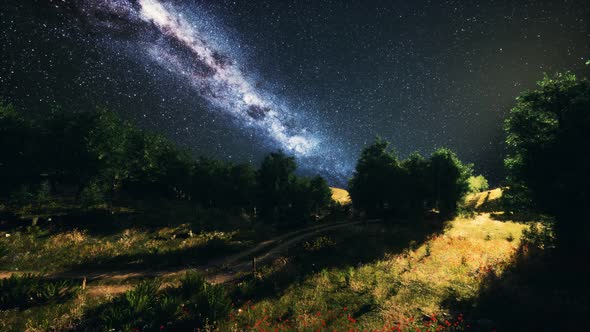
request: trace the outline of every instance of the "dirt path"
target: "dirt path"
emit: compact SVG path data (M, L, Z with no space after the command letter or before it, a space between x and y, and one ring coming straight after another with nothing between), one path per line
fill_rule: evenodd
M222 259L215 260L204 266L199 266L192 268L183 267L175 269L159 270L136 270L100 272L96 271L69 271L44 275L49 279L77 279L81 280L85 278L88 282L105 281L117 282L132 279L151 277L174 277L192 269L200 270L205 276L208 282L217 284L229 282L239 279L252 270L252 260L255 259L258 265L266 263L297 243L305 239L324 232L355 225L379 222L379 220L372 220L368 221L356 221L342 222L313 226L284 234L262 242L252 248ZM114 294L121 293L129 289L131 285L120 284L115 286L111 285L88 285L88 291L92 294ZM0 271L0 278L7 278L14 274L35 273L35 271Z

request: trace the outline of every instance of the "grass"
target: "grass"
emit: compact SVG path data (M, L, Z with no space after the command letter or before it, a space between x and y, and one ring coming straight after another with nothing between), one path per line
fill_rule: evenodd
M222 287L208 284L200 274L190 271L183 275L176 286L162 287L160 280L154 279L142 281L132 289L113 299L105 302L87 311L85 320L81 327L85 330L93 330L97 328L109 330L135 331L140 329L146 331L181 330L214 326L217 320L225 318L230 308L230 302Z
M500 199L502 195L502 188L497 188L495 189L489 190L478 193L474 193L470 194L465 197L465 207L481 212L489 212L500 211L502 210L501 203Z
M193 234L189 225L184 224L174 227L164 227L153 230L138 228L129 228L108 235L92 234L87 231L76 229L53 233L34 228L14 232L0 240L5 253L0 259L0 269L12 271L16 270L25 271L32 270L46 272L61 272L76 268L81 268L90 264L93 269L112 269L178 266L189 262L193 264L206 261L212 257L226 254L248 246L250 242L237 239L237 232L205 231Z
M236 283L217 288L211 295L222 300L227 289L231 308L223 299L216 313L196 314L208 306L189 295L200 294L198 282L189 282L178 276L170 276L159 282L139 278L93 284L64 301L40 302L28 307L0 311L0 330L33 331L60 330L77 330L101 325L123 330L133 330L141 325L141 330L166 330L201 326L222 331L334 331L386 330L391 331L459 331L470 327L481 328L481 324L467 315L468 303L476 303L490 277L502 279L510 270L521 243L524 224L496 219L497 213L493 213L498 195L492 191L470 196L467 201L475 211L472 215L460 216L444 225L432 220L410 223L361 224L324 233L300 242L272 262ZM235 251L255 241L260 234L248 227L235 231L183 222L165 225L150 224L141 228L125 223L111 232L99 232L90 227L83 230L39 227L21 228L0 239L0 267L10 269L43 268L47 271L61 271L90 264L107 270L124 266L163 266L182 263L181 257L206 261L210 254L223 254L224 250ZM124 288L127 292L114 296L109 294L110 289ZM213 326L204 318L212 314L218 322ZM187 313L182 307L193 306Z
M431 321L422 319L434 315L456 322L460 313L448 311L447 306L449 301L463 301L477 297L480 284L491 271L500 276L516 251L524 225L510 222L501 222L491 219L488 213L473 219L459 217L452 221L441 234L433 234L423 242L408 240L416 233L398 226L365 228L333 235L329 238L320 236L303 244L294 254L299 262L290 262L288 258L276 262L273 268L261 273L256 280L245 282L238 287L237 298L244 300L248 297L255 299L233 314L231 323L226 328L237 325L241 328L263 324L260 320L267 316L265 323L275 327L286 319L290 320L291 328L305 330L313 326L339 330L345 329L372 330L401 324L407 328L421 326ZM383 255L369 254L371 245L377 243L384 249ZM408 247L404 250L394 244L407 241ZM293 280L285 281L286 275L296 276ZM510 233L514 238L511 242L505 239ZM486 234L491 234L491 239L486 240ZM349 261L339 265L338 261ZM281 283L288 285L281 288Z

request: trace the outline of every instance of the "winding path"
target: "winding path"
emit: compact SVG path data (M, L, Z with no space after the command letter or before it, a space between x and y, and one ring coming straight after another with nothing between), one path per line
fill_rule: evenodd
M85 279L90 282L99 281L110 281L152 277L172 277L193 269L199 270L204 274L207 281L215 284L231 282L241 278L252 270L252 262L255 258L256 264L264 264L271 260L297 243L305 239L321 233L355 225L380 222L380 220L370 220L366 221L347 221L313 226L290 232L262 242L251 248L236 254L220 259L214 260L203 266L197 266L193 268L181 267L175 269L157 270L134 270L101 272L89 270L85 271L70 271L48 274L44 277L48 279ZM132 285L88 285L88 291L92 294L116 294L128 290ZM35 271L0 271L0 278L7 278L14 274L35 273Z

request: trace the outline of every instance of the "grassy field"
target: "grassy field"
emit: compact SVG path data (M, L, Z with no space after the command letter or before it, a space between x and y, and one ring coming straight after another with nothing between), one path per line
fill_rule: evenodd
M401 324L402 329L423 328L433 323L431 317L440 317L437 321L446 327L446 320L456 328L466 328L462 313L449 310L450 304L475 298L483 281L492 273L500 277L517 250L524 224L493 220L488 213L471 218L460 217L450 222L443 231L430 234L420 242L414 229L399 225L359 227L353 230L319 237L301 244L292 255L276 261L274 266L260 272L256 279L239 285L237 291L246 302L233 316L233 321L223 328L239 330L245 326L262 326L287 330L313 330L324 328L328 330L388 330ZM294 280L289 280L288 275L295 275ZM248 295L254 300L248 302ZM289 325L283 324L288 319Z
M297 243L267 265L259 266L256 272L224 287L232 303L229 314L216 328L221 331L343 331L386 330L417 331L462 330L472 328L490 330L494 325L493 321L472 321L464 317L456 303L467 303L476 299L485 280L491 275L500 278L513 259L520 242L524 224L497 219L498 212L493 211L502 192L495 190L467 197L466 205L475 208L476 212L458 217L445 224L429 217L418 223L388 222L360 224L314 235ZM191 222L172 223L139 227L129 227L135 223L123 222L116 231L102 232L93 227L75 229L64 225L53 229L44 226L24 227L2 234L0 267L5 270L34 270L46 273L79 269L83 267L102 270L144 267L164 268L189 262L201 262L252 246L266 236L254 232L246 221L243 228L197 227ZM82 280L73 280L69 287L43 284L43 288L65 289L43 302L39 301L25 308L0 310L0 331L48 331L75 330L88 319L88 315L121 297L120 292L139 282L144 278L130 278L116 281L82 284ZM160 293L179 283L178 277L170 277L160 281ZM160 330L169 330L165 324Z

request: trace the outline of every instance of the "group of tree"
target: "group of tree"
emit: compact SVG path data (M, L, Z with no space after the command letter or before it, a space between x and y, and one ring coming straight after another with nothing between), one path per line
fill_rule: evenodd
M546 76L539 82L535 90L525 92L518 97L516 105L511 111L505 123L506 141L508 153L504 163L508 173L505 194L506 207L509 211L516 212L528 209L544 212L555 217L555 229L559 247L569 253L588 253L590 238L590 224L586 207L590 198L590 82L586 79L580 79L570 73L564 73L553 76Z
M472 166L463 164L451 150L443 148L437 149L427 160L418 153L414 153L404 160L399 160L394 151L388 149L389 143L381 139L377 139L375 143L365 148L362 152L352 179L349 183L349 191L355 209L365 212L370 216L384 216L415 217L423 214L426 210L437 209L444 218L452 217L457 211L458 203L469 190L469 179L472 173Z
M161 136L138 129L111 112L104 110L81 112L54 111L41 115L26 115L7 105L0 105L0 177L1 181L0 196L5 200L18 201L19 196L25 204L36 196L54 195L73 198L78 202L89 205L105 202L137 200L186 200L205 208L214 208L254 213L272 222L301 222L318 213L331 202L330 190L325 180L320 177L304 178L295 175L296 164L294 159L280 152L267 155L258 171L251 164L235 164L203 158L196 159Z

